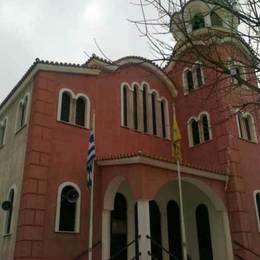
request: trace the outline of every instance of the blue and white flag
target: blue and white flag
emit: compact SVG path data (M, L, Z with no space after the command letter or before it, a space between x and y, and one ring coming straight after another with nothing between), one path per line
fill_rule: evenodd
M86 164L87 170L87 185L89 189L91 189L93 180L93 178L94 162L96 154L95 151L95 138L93 129L90 130L89 143L88 149L87 166Z

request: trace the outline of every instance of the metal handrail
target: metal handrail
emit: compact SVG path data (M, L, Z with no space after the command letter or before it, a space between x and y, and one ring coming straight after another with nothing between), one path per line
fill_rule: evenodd
M247 250L247 251L256 256L259 258L260 258L260 255L255 252L252 250L246 247L240 243L236 241L234 241L232 242L243 249Z
M114 258L118 256L130 246L135 243L136 243L136 241L140 239L141 235L138 235L138 238L133 240L126 245L126 246L121 249L111 257L107 260L112 260ZM133 259L137 258L137 257L136 255ZM139 254L140 256L140 253Z
M151 240L152 243L158 247L162 249L162 251L163 251L173 258L175 260L179 260L178 257L175 256L171 253L165 248L157 242L154 240L148 235L146 237ZM148 251L148 255L150 253L151 256L153 257L150 251Z
M78 260L79 259L86 254L91 250L92 250L100 244L101 244L101 241L96 242L93 246L91 246L93 247L84 251L79 255L74 258L74 260Z

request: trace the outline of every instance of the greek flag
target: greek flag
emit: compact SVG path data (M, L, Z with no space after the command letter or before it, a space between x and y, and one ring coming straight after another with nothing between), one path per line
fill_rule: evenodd
M87 185L90 190L92 186L94 164L95 156L95 138L93 129L90 130L89 143L88 152L87 163L86 168L87 166Z

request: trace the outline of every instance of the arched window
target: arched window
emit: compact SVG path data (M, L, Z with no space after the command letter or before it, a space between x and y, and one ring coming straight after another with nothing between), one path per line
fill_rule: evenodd
M200 204L196 209L196 217L197 231L197 235L199 247L199 252L200 260L213 260L212 246L211 237L210 225L209 218L208 209L206 205L202 204Z
M232 78L231 79L232 83L237 85L241 85L242 84L241 79L244 80L246 80L246 76L245 67L242 63L235 61L230 66L230 73Z
M260 191L255 191L254 193L254 197L256 210L256 214L258 226L258 230L260 233Z
M70 122L70 118L71 104L71 95L67 92L63 92L62 95L61 107L60 118L61 121Z
M222 27L223 26L222 19L218 16L220 15L217 15L213 10L211 13L211 22L212 26Z
M166 135L166 126L165 111L165 102L163 99L161 102L161 119L162 131L162 135L165 139Z
M85 119L86 107L86 103L85 98L81 97L78 97L76 101L76 124L81 126L85 126Z
M147 86L143 86L143 118L144 132L146 133L148 131L147 118Z
M191 124L192 137L192 141L193 145L196 145L200 143L200 138L199 127L198 122L194 119L193 119L190 124Z
M120 254L116 254L119 253L127 244L127 203L125 198L122 194L118 193L116 193L114 204L114 209L111 213L111 229L110 250L110 257L113 257L113 260L127 260L127 250L123 250Z
M192 19L192 29L195 30L202 28L206 27L205 26L205 22L204 18L202 14L198 13L199 14L195 14Z
M198 117L192 117L192 118L188 120L188 130L189 142L190 146L193 146L207 141L211 139L212 139L212 135L211 131L210 122L209 116L207 112L201 112Z
M196 87L201 87L203 84L203 78L202 65L200 63L196 63L195 66L196 83Z
M156 135L157 135L157 125L156 118L157 120L156 113L156 103L157 101L156 94L154 91L151 96L152 106L152 118L153 134Z
M159 208L156 202L154 201L150 201L149 204L150 218L150 222L151 242L151 251L152 255L155 259L162 260L162 249L158 245L162 245L161 232L161 217ZM153 241L157 243L158 244L153 243Z
M253 116L249 113L238 112L237 115L237 121L239 133L239 137L246 140L254 142L258 141L257 140L254 121Z
M128 88L125 84L123 87L123 125L127 127L128 125L128 94L127 96L128 92Z
M18 109L17 124L17 130L18 130L25 126L26 122L26 117L27 117L26 113L27 113L28 96L26 95L23 100L22 99L19 103Z
M182 246L181 229L180 212L178 204L174 201L172 200L168 202L167 207L167 215L168 229L168 233L169 249L170 253L176 257L176 258L170 256L169 260L182 259Z
M8 210L6 210L5 225L4 234L10 234L12 229L13 210L14 206L14 198L15 194L14 189L11 189L8 194L7 201L9 202L10 206Z
M0 123L0 148L3 144L4 146L5 138L7 123L7 119L5 119L1 122Z
M186 83L188 90L190 90L194 89L193 79L193 75L191 70L187 70L186 73Z
M138 88L135 84L133 91L133 115L134 129L138 129Z
M201 117L202 130L203 136L203 140L204 142L209 140L210 138L209 125L208 118L206 114L202 114Z
M72 183L63 183L65 184L61 184L58 190L57 208L56 217L56 221L55 230L59 232L59 231L64 232L79 232L80 209L80 191L78 187L74 184Z

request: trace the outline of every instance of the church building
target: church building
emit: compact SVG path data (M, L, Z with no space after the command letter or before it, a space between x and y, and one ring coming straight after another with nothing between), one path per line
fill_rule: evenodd
M238 19L224 9L218 8L199 0L190 0L179 13L174 14L171 21L171 30L176 43L171 60L164 69L142 57L128 56L112 62L93 55L86 63L80 65L36 60L0 105L0 260L155 260L260 260L260 167L260 114L256 106L250 105L258 100L255 92L246 86L245 81L257 87L256 76L250 65L253 61L252 52L241 38L232 37L231 23L234 30L239 24ZM89 258L90 191L87 186L86 164L88 154L90 133L93 126L95 135L95 150L93 198L93 228L92 259ZM180 129L182 157L180 164L183 208L180 204L177 163L172 156L172 126L174 113ZM229 64L230 73L223 74L213 66L209 66L205 57L206 52L216 54L214 59ZM185 239L182 231L182 219L185 226ZM202 55L195 55L194 48ZM186 35L193 40L187 42ZM210 43L205 49L204 42Z

